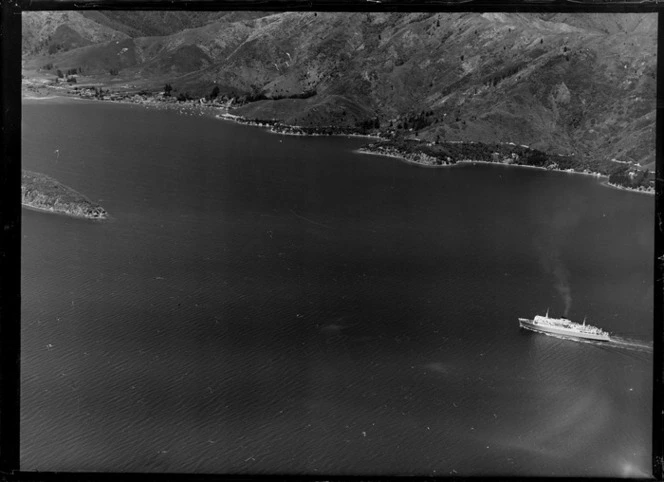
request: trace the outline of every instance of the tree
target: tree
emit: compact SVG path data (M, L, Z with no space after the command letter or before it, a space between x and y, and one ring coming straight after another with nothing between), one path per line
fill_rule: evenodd
M164 87L164 96L168 97L169 96L171 95L171 92L173 89L171 85L167 83Z
M628 173L629 171L629 166L620 166L609 175L609 182L613 184L624 185L629 185L630 181Z
M58 77L59 78L63 78L64 76L63 72L59 69L58 68L56 73Z
M539 166L545 166L548 161L548 156L544 152L534 149L530 149L527 154L524 154L523 158L526 164L530 165Z
M219 87L215 85L210 95L211 100L212 99L216 99L218 96L220 91Z

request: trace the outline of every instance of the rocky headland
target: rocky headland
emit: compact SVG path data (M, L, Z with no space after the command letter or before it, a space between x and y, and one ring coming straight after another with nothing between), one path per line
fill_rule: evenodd
M26 207L33 209L72 216L81 218L102 220L107 219L108 215L104 208L92 202L80 193L50 177L40 173L23 170L21 187L22 195L22 204Z

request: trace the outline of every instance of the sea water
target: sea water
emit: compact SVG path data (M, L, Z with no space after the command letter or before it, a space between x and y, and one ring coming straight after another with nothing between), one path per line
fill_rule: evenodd
M21 462L23 470L239 473L642 476L650 474L652 389L653 197L610 189L593 177L489 165L425 169L391 158L355 153L366 138L282 136L215 118L131 105L56 99L23 102L23 167L50 175L102 205L112 218L101 223L23 209L22 267ZM547 311L609 330L621 343L581 343L520 330L517 319Z

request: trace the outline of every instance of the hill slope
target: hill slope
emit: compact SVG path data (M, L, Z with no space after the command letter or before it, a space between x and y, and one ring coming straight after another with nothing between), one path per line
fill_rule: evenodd
M554 152L577 154L607 161L613 158L647 164L654 162L656 16L635 14L477 14L301 13L257 14L183 13L181 19L152 17L152 21L141 24L115 12L105 12L106 18L88 15L67 25L83 39L51 56L38 49L25 57L27 71L51 63L63 69L81 67L87 80L159 89L168 82L181 91L203 96L217 85L222 96L251 101L241 106L238 113L249 117L277 119L290 124L352 126L370 121L403 135L429 140L511 141ZM26 13L27 45L35 45L34 25L47 32L64 19L53 17L49 25L32 21ZM109 79L110 68L120 73Z

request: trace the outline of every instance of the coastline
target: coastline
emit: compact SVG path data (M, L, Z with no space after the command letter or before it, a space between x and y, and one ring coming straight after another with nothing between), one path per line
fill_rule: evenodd
M268 129L268 132L281 135L302 136L337 136L369 138L376 140L386 140L379 133L369 132L356 127L314 126L302 126L286 124L277 120L259 119L249 119L241 115L231 113L232 103L222 103L200 99L178 100L174 97L150 93L112 93L108 91L99 96L92 94L96 89L83 86L76 88L57 87L46 85L40 87L48 92L44 95L34 95L39 92L24 85L22 91L22 99L35 101L62 98L117 103L131 105L138 105L150 108L195 112L201 115L210 115L216 119L231 121L244 125Z
M536 169L589 176L606 179L601 185L625 191L654 195L654 188L632 188L608 182L609 175L605 173L571 167L565 169L559 167L555 159L565 157L555 154L547 154L529 147L508 142L500 143L500 148L473 141L448 141L439 144L416 140L410 140L414 147L405 148L393 146L378 146L370 144L359 148L354 152L394 158L413 165L430 168L449 167L459 164L487 164ZM215 119L230 121L238 124L266 129L271 133L281 135L317 137L318 136L336 136L365 138L388 144L394 140L384 137L378 132L360 132L356 128L327 126L307 127L285 124L277 120L251 119L230 112L230 105L213 102L206 103L199 100L178 101L171 97L166 98L136 94L110 94L101 98L88 95L88 90L58 92L53 93L53 87L47 88L49 94L42 96L29 95L24 88L22 98L26 100L46 100L58 98L64 98L137 105L152 108L196 112L201 115L210 115ZM457 159L447 156L443 159L439 155L426 153L422 151L433 147L444 147L449 146L484 150L484 159L461 158ZM525 157L523 153L535 153L548 157L548 165L533 165L518 161ZM503 157L500 161L499 151L490 153L497 160L485 160L490 150L504 151L506 149L511 152L502 152ZM32 206L46 212L55 212L48 208L42 209ZM408 141L401 140L403 145L407 145Z
M216 115L215 118L253 127L258 127L266 129L271 133L279 135L302 136L311 137L334 136L354 137L369 138L377 140L383 140L384 138L376 134L371 134L359 132L352 128L336 127L331 126L309 127L285 124L278 121L272 120L248 119L242 116L224 112L226 113Z
M469 165L479 164L494 165L515 168L523 168L534 169L552 172L557 172L578 175L582 175L594 177L603 180L600 185L624 191L643 194L654 195L655 189L639 189L622 186L608 182L609 176L603 173L587 171L579 171L572 169L568 169L550 168L517 163L513 162L509 163L496 161L489 161L466 159L450 162L442 162L441 164L425 163L414 159L406 153L383 152L379 150L372 150L366 147L362 147L354 151L360 154L366 154L387 157L397 159L403 162L426 168L450 168L459 165Z
M478 164L497 165L507 167L511 167L533 169L551 172L556 172L577 175L582 175L591 177L608 179L609 176L597 172L581 171L577 171L570 169L565 170L556 168L549 168L538 166L514 163L507 163L484 161L463 160L456 163L457 164Z
M413 160L401 155L384 153L371 151L363 147L354 151L360 154L374 155L397 159L405 162L411 164L426 168L451 168L460 165L472 165L479 164L532 169L541 170L549 172L558 172L562 173L584 175L599 178L604 178L608 179L608 176L597 172L588 172L569 170L564 170L555 168L549 169L545 167L522 164L465 159L454 162L445 162L441 164L427 164Z
M607 181L601 184L605 185L604 186L618 190L631 192L651 195L655 195L655 189L640 189L630 188L622 186Z
M103 217L92 217L88 216L80 215L70 212L62 210L57 210L52 207L35 205L25 202L21 202L21 208L36 212L65 216L78 219L84 219L98 221L107 221L109 218L107 214Z
M399 154L378 152L368 150L366 147L360 147L353 152L366 155L372 155L386 157L400 160L400 161L420 167L425 168L442 168L453 167L456 163L431 164L422 163L415 160Z
M655 195L655 189L639 189L622 186L609 182L609 176L603 173L587 171L579 171L572 169L549 168L541 166L536 166L512 162L510 163L495 161L489 161L465 159L452 162L443 162L439 164L421 162L411 157L406 153L383 152L379 150L372 150L366 147L362 147L354 151L360 154L374 155L379 156L397 159L406 163L426 168L450 168L459 165L469 165L479 164L494 165L515 168L524 168L541 170L546 171L589 176L604 180L600 184L607 187L623 191L651 195Z
M62 97L64 97L65 96L52 95L42 96L26 95L22 95L22 100L50 100Z
M139 105L147 107L152 107L177 110L196 110L202 113L208 110L221 111L228 111L225 105L217 103L202 103L198 100L177 101L174 97L159 97L153 94L149 95L134 93L107 93L99 97L90 94L91 88L87 87L82 87L78 90L66 89L61 87L47 86L41 87L47 92L42 95L36 95L36 93L41 94L41 92L32 90L23 86L21 99L34 101L60 99L67 99L100 102L116 103L130 105Z
M50 177L43 174L31 171L22 170L21 199L22 207L38 211L56 214L64 214L72 217L95 220L108 220L108 213L100 206L93 203L80 193Z

